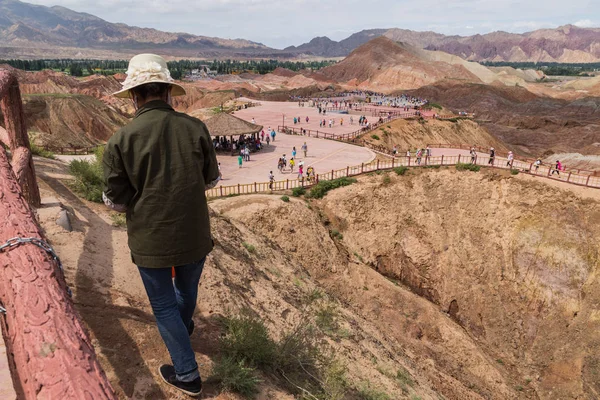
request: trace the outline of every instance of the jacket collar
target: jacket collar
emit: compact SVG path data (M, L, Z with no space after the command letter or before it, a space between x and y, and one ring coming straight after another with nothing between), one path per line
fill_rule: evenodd
M154 100L145 104L135 112L134 118L135 118L148 111L156 109L160 109L173 110L173 109L169 104L162 100Z

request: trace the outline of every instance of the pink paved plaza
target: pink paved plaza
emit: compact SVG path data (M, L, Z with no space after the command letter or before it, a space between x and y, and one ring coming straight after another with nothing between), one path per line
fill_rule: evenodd
M297 176L290 173L289 168L281 175L277 169L277 161L284 153L290 159L292 155L292 150L295 145L297 152L297 161L304 161L305 167L313 166L317 173L345 168L349 165L355 165L372 161L376 157L373 152L365 148L341 142L294 135L289 135L278 132L272 144L259 152L251 154L250 162L244 162L242 168L238 168L237 156L223 155L218 155L223 177L222 185L232 185L240 183L267 182L269 171L273 171L276 180L291 179ZM235 112L234 115L250 122L254 118L257 125L263 125L266 131L270 127L276 130L278 125L282 125L282 119L285 114L285 125L294 127L293 118L298 116L302 121L296 127L338 134L349 133L361 129L357 122L359 114L354 115L355 123L350 126L348 114L327 113L324 119L336 118L336 125L332 128L319 128L319 117L318 110L313 107L299 107L297 102L261 102L262 105ZM305 141L308 147L307 159L302 153L301 147ZM340 118L344 118L344 125L340 127ZM304 120L309 116L309 124ZM375 118L367 115L367 118Z

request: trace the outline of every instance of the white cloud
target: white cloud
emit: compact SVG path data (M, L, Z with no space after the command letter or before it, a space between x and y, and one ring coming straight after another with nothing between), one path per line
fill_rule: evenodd
M574 23L574 25L580 27L585 28L594 27L598 25L592 21L588 19L583 19L585 20L580 20Z

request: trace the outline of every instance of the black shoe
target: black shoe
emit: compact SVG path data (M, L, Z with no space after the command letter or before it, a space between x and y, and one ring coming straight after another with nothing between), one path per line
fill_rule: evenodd
M191 320L190 324L187 329L188 331L188 335L191 336L194 331L195 325L193 320Z
M192 397L196 397L200 395L202 391L202 382L200 377L190 382L182 382L177 379L175 370L173 366L164 364L159 367L159 374L165 383L179 390Z

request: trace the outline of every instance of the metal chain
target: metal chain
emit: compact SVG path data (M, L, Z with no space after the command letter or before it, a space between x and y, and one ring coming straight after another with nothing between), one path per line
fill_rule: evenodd
M0 245L0 253L5 251L6 249L9 250L22 244L30 243L35 245L48 253L52 258L58 265L60 270L64 273L64 270L60 259L52 247L46 242L38 238L33 237L27 238L15 237L7 240L4 244ZM67 285L67 291L70 297L72 297L72 293L71 289ZM4 313L7 311L2 307L0 307L0 313Z

